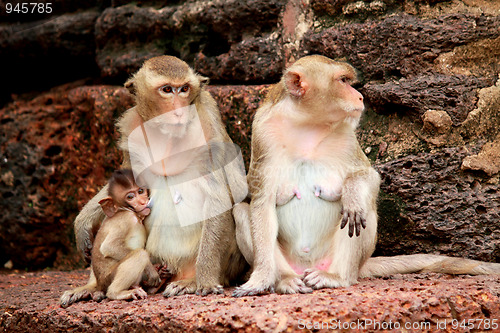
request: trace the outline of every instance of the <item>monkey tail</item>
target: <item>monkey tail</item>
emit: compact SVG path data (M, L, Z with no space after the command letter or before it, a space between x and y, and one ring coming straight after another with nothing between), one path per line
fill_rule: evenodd
M433 272L459 275L460 274L485 275L500 274L500 264L480 261L462 258L458 258L439 255L423 254L415 254L413 255L403 255L391 257L377 257L369 258L361 268L359 275L360 278L367 277L379 277L388 276L394 274L401 274L425 272Z

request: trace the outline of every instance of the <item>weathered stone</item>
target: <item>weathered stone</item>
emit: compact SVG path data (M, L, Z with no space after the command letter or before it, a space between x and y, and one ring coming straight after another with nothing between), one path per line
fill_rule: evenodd
M479 154L466 157L462 164L462 170L469 170L482 171L491 176L500 172L500 135L498 135L495 141L491 143L486 143Z
M94 59L95 53L94 26L99 13L93 10L79 13L57 16L50 20L8 25L0 25L0 57L5 65L2 72L3 82L8 83L9 90L3 89L0 93L0 103L10 97L10 93L28 92L33 90L40 91L61 84L98 74Z
M434 66L434 60L442 53L451 51L458 46L488 38L492 39L500 37L500 16L494 17L456 14L443 16L436 19L422 19L418 17L406 15L397 15L388 17L380 21L370 21L365 23L341 25L332 27L319 32L311 32L304 37L303 46L304 52L321 54L333 58L342 58L346 59L362 72L366 80L377 80L406 77L417 75L427 71Z
M409 331L416 332L461 331L460 323L467 325L469 318L480 331L495 331L493 324L500 315L500 283L497 277L471 277L463 276L451 278L445 275L431 274L397 275L388 279L362 279L359 284L350 287L315 291L311 294L283 295L274 294L259 296L236 298L230 297L232 289L226 289L223 295L211 295L204 297L194 295L166 298L161 295L150 295L147 299L132 301L82 301L62 310L57 302L63 290L85 284L89 273L88 271L60 272L54 271L31 273L2 274L0 280L0 328L7 332L47 331L54 332L67 332L112 331L127 332L136 331L159 332L261 332L346 331L363 332L387 331L390 327L394 332Z
M64 86L41 95L31 101L16 101L0 110L0 193L2 198L0 207L4 212L0 218L0 264L12 260L14 267L42 268L51 266L72 267L81 259L72 242L72 222L78 211L97 191L104 183L110 171L120 164L121 158L115 145L116 137L113 119L131 105L132 99L126 89L110 87L77 87L83 82L78 82L71 86Z
M420 121L425 112L430 109L438 109L446 111L452 119L454 125L459 125L466 119L468 115L475 107L478 100L477 94L479 89L493 85L495 81L493 77L491 79L460 75L454 76L448 76L440 74L424 75L415 77L408 79L404 78L395 82L389 82L381 84L375 83L368 83L362 88L362 92L366 97L371 106L378 112L387 113L395 112L408 115L415 121Z
M462 163L467 156L478 154L481 147L477 145L468 145L464 147L439 149L434 152L411 155L376 166L382 177L381 194L379 202L379 236L376 254L391 255L405 253L439 253L457 255L489 261L500 261L500 255L500 188L499 184L484 175L469 173L461 170Z

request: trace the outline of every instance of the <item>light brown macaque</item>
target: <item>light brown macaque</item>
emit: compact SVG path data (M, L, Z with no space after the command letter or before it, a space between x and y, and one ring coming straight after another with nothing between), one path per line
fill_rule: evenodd
M138 184L150 188L150 195L154 208L144 222L147 232L146 248L154 264L167 267L174 276L166 287L164 295L171 296L193 293L204 295L223 292L222 286L236 279L247 265L236 244L234 220L231 213L232 203L239 202L246 196L247 186L244 172L235 161L238 154L222 123L216 103L205 88L208 79L194 72L184 61L172 56L161 56L147 60L138 72L124 84L134 96L136 105L124 113L116 125L121 135L119 146L124 154L123 167L132 169L137 179L142 179L145 184ZM107 191L105 186L96 196L87 203L75 220L75 233L78 248L86 254L92 246L92 234L99 226L104 215L99 203Z
M357 283L359 277L376 276L429 270L442 272L478 274L500 272L500 265L444 256L423 255L371 258L376 242L377 219L376 204L381 179L363 152L356 138L355 131L364 108L363 96L350 85L356 80L355 71L350 65L317 55L301 58L285 71L280 82L272 87L266 99L255 115L252 130L252 153L248 178L251 200L250 204L240 203L233 210L237 228L238 245L253 270L249 280L233 292L235 296L254 295L272 291L280 293L305 293L321 288L347 286Z
M96 236L91 256L91 281L85 286L67 291L61 296L60 303L62 307L66 307L75 302L91 295L94 300L100 300L106 297L114 300L129 299L138 299L145 298L148 294L140 287L141 283L149 287L155 287L159 285L161 280L156 269L152 264L145 249L146 239L146 230L143 224L143 220L150 212L148 190L140 187L136 184L132 170L115 170L108 183L108 196L99 201L106 216Z

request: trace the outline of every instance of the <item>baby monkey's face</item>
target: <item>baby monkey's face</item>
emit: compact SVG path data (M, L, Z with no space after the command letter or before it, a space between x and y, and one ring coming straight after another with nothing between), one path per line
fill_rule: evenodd
M131 188L128 189L124 197L126 204L133 208L135 212L141 215L146 216L150 214L150 209L148 206L149 201L148 190L135 185Z

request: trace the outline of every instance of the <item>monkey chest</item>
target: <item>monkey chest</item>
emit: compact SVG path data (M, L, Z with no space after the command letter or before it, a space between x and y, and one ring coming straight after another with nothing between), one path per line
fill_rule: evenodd
M292 251L300 251L305 255L314 256L314 245L320 243L326 235L330 235L338 226L340 220L341 200L343 176L333 168L309 162L292 164L289 169L282 172L277 185L276 208L279 226L279 236L281 243ZM302 252L304 248L310 249L307 254Z

